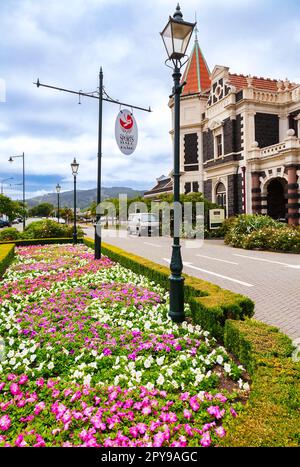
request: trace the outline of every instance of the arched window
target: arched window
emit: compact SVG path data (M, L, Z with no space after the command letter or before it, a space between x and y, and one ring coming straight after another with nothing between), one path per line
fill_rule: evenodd
M226 190L225 185L221 182L217 184L216 191L216 202L219 206L224 208L225 210L226 208Z

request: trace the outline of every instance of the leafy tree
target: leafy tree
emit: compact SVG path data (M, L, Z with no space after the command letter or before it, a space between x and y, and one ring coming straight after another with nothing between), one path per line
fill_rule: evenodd
M40 204L30 209L29 214L30 215L33 217L48 217L52 214L54 210L54 206L52 204L45 202L44 203L40 203Z
M0 197L0 215L4 215L8 217L10 221L13 220L18 217L23 217L24 213L24 209L23 204L17 201L15 201L10 198L6 196L1 194Z

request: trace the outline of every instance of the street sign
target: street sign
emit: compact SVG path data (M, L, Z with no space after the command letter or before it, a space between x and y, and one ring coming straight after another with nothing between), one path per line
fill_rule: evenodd
M210 210L209 211L209 228L211 229L215 229L220 228L225 218L225 213L224 209L212 209Z
M116 119L115 128L115 136L117 144L120 150L123 154L128 155L132 154L136 148L138 140L138 130L136 122L132 112L127 109L122 109L119 113Z

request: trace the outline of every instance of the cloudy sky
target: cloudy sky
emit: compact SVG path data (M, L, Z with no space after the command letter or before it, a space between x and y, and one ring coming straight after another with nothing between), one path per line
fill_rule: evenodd
M172 82L170 70L164 66L165 53L159 33L176 7L176 0L0 0L0 180L13 176L12 186L5 185L5 192L14 197L20 196L21 160L17 159L11 164L7 163L9 156L26 152L27 197L53 191L58 181L66 191L72 187L70 163L75 155L80 164L78 182L80 189L96 187L97 121L97 101L93 99L82 99L82 105L78 105L78 97L37 87L32 84L39 76L40 82L89 92L97 89L99 67L103 66L105 90L111 97L140 106L151 106L153 113L134 112L139 128L139 143L134 155L124 156L119 152L114 137L114 122L120 107L104 102L103 141L103 186L129 186L142 189L151 187L156 177L169 172L172 162L172 149L169 131L171 126L170 113L167 104ZM211 70L216 64L229 66L232 72L249 74L300 82L299 48L300 44L300 0L181 0L181 7L185 19L193 21L197 12L200 45Z

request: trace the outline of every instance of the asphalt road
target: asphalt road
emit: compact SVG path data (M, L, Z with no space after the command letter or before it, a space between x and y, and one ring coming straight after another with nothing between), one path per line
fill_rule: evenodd
M300 255L246 250L233 248L225 245L222 240L182 240L182 254L185 273L214 283L222 287L248 296L255 301L255 317L264 322L278 327L293 339L300 339ZM171 254L171 239L164 237L140 237L128 235L126 231L114 231L102 229L102 236L104 241L164 265L168 265ZM86 228L87 235L93 238L94 234L94 228Z

